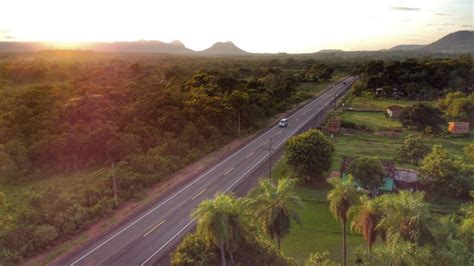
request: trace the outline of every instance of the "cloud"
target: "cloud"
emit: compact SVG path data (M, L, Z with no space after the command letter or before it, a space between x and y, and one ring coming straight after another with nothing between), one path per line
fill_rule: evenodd
M443 24L440 23L438 24L426 24L429 26L454 26L454 24L450 23L441 23Z
M467 24L463 24L465 25L461 25L461 27L466 28L471 28L474 26Z
M436 16L453 16L451 14L443 13L435 13Z
M400 6L396 6L398 7L390 7L390 9L398 11L418 11L422 10L420 8L412 7Z

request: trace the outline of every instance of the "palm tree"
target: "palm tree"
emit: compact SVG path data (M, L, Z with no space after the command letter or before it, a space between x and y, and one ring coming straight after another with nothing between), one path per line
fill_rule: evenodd
M347 265L346 250L346 225L349 208L357 201L357 192L352 183L352 178L349 178L343 181L339 178L332 178L327 180L334 188L328 193L327 198L329 202L329 207L330 211L337 220L341 222L342 226L343 242L343 265Z
M380 219L377 229L384 230L387 235L387 241L396 242L400 239L408 241L414 244L421 245L432 240L433 236L430 229L434 228L434 221L429 209L429 205L424 200L424 193L420 192L413 193L406 191L402 191L395 195L384 195L380 197L380 205L383 210L383 215Z
M277 240L278 250L281 246L281 239L288 236L292 220L301 225L302 221L301 218L297 212L298 209L303 207L303 203L299 197L295 194L295 184L296 180L283 177L278 180L276 184L269 180L264 180L260 182L258 186L251 194L247 202L249 209L253 211L253 216L270 237Z
M197 219L197 232L205 238L205 239L219 248L221 257L222 265L227 265L225 253L228 252L233 262L233 253L238 245L237 243L239 234L243 227L238 215L241 213L239 202L232 196L221 194L217 194L213 200L205 200L199 204L197 208L192 214L193 217Z
M376 227L377 227L380 216L379 212L377 208L377 199L370 199L365 195L360 197L359 204L354 206L350 208L349 213L353 218L351 226L352 230L360 232L363 236L368 246L370 252L373 244L375 241L378 233Z

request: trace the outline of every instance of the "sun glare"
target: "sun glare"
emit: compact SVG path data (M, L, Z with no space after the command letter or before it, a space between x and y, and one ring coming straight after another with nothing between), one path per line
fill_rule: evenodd
M181 40L187 47L198 50L204 49L218 41L233 41L244 49L253 52L312 52L326 48L355 49L377 49L386 48L396 43L427 43L443 35L456 30L472 28L472 3L468 0L454 0L448 6L446 0L424 1L412 1L401 6L401 2L392 0L376 1L363 0L359 1L312 1L306 0L284 1L214 1L210 0L196 1L177 0L147 1L142 0L132 1L62 1L48 0L42 1L22 0L8 1L1 2L3 7L0 11L0 40L2 29L17 41L47 41L66 47L74 46L79 43L99 41L108 42L118 41L155 40L167 41Z

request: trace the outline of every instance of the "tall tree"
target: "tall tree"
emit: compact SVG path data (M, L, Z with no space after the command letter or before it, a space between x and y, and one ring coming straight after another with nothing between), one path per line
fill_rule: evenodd
M409 134L404 140L404 141L398 152L397 157L400 161L407 162L411 162L417 165L430 151L430 149L423 141L421 133L417 135L413 134Z
M239 234L239 230L243 227L239 218L241 212L239 203L234 197L223 194L219 194L212 200L206 200L200 203L196 210L192 213L192 217L197 218L197 232L209 242L216 245L220 251L222 265L227 265L227 262L225 253L228 252L233 261L233 251L238 243L235 243Z
M423 245L431 240L431 234L430 229L433 225L433 219L429 210L429 206L424 200L424 193L420 192L413 193L406 191L402 191L398 194L388 194L380 197L381 205L383 214L378 225L378 229L384 230L386 233L387 241L392 243L401 240L410 242L417 245Z
M350 214L353 218L351 226L351 229L360 232L363 236L368 246L370 252L371 250L372 246L376 239L377 235L377 225L380 218L380 211L377 207L377 199L370 199L365 195L360 197L359 204L358 204L350 208Z
M256 189L252 191L251 195L247 202L249 209L251 209L256 219L260 224L262 228L272 239L276 238L278 249L280 249L280 243L281 239L287 236L289 232L291 223L292 220L299 224L303 224L301 218L297 212L297 209L302 208L303 204L300 198L296 195L295 188L295 184L296 180L283 177L278 180L277 184L275 184L269 180L265 180L261 181Z
M330 211L335 218L342 223L343 247L343 264L347 266L346 245L346 225L349 211L350 207L354 205L357 201L357 192L352 183L352 178L349 178L343 181L338 178L332 178L327 181L332 185L333 189L328 193L327 198L329 202L329 207Z
M449 153L440 145L434 145L431 153L426 156L421 163L419 170L421 177L421 181L434 192L438 194L446 194L452 191L459 191L459 189L456 185L456 179L460 178L463 172L465 166L462 161L450 158Z
M445 121L440 110L427 104L421 103L411 106L405 107L402 111L400 115L400 121L404 127L412 130L421 131L425 131L431 133L439 133L441 130L440 125L444 123Z
M353 177L361 182L362 186L368 188L371 192L373 191L383 184L383 179L385 174L383 167L380 162L378 158L359 157L361 158L357 158L351 162L349 172Z
M288 163L296 172L309 178L322 176L320 175L329 169L331 165L333 156L335 151L334 146L331 142L320 130L313 129L299 135L290 138L287 144L285 153L288 159Z

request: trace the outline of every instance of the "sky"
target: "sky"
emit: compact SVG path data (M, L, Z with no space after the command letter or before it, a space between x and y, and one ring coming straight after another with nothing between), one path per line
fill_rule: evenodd
M460 30L473 30L474 1L468 0L310 0L132 0L0 0L0 41L37 41L67 43L98 41L112 42L117 41L158 40L167 42L179 40L192 50L202 50L219 41L232 41L241 48L250 52L266 52L270 53L283 52L296 53L315 52L322 49L371 50L385 49L400 44L427 44L449 33Z

